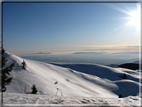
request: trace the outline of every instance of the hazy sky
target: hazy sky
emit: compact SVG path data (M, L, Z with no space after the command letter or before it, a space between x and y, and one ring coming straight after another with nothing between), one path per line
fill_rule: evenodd
M86 50L94 51L99 49L103 50L104 49L138 49L140 42L140 5L136 3L3 3L3 45L5 49L15 54L27 53L44 52L49 52L54 53L61 52L65 53L65 52L88 51Z

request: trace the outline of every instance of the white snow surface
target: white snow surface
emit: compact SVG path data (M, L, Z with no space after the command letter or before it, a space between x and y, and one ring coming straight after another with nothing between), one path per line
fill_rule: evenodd
M111 106L115 107L118 106L130 106L128 107L136 106L140 106L141 104L141 100L139 96L130 96L123 98L114 98L96 97L73 97L57 96L49 94L50 95L39 95L27 94L9 93L5 92L7 93L4 93L4 98L3 100L4 104L2 105L7 106L19 106L17 107L26 106L31 106L29 107L36 106L54 106L52 107L61 106L65 106L67 107L72 106L74 107L79 106L83 107L90 106L108 106L106 107Z
M132 105L139 104L139 99L141 97L136 96L139 94L139 90L142 86L140 82L141 78L141 72L136 71L127 69L119 68L113 68L106 66L94 64L73 64L70 66L74 66L74 68L72 68L67 64L66 63L66 67L61 67L63 66L59 65L26 59L21 58L11 53L6 51L5 55L4 53L4 57L6 57L7 63L6 61L6 66L7 66L14 62L15 64L13 69L11 73L10 74L13 78L10 84L11 85L6 86L7 90L3 97L4 101L4 104L60 104L110 104L108 105L121 104L126 105L127 103L130 104L134 104ZM33 84L35 84L38 91L39 92L35 95L30 94L31 90L31 88ZM20 64L24 61L23 60L25 61L27 66L25 71ZM128 79L123 79L118 76L120 76L124 74L124 73L127 75ZM118 94L122 94L123 98L118 98ZM85 66L86 69L82 68ZM57 82L57 84L53 83Z

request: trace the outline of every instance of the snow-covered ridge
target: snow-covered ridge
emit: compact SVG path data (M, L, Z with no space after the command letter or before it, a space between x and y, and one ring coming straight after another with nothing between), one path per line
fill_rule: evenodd
M118 98L119 93L120 95L121 93L123 97L131 96L129 95L136 96L139 92L139 85L141 88L141 84L139 83L139 79L141 79L139 72L127 69L117 68L113 68L101 65L90 64L74 65L69 65L74 67L70 68L68 64L68 66L54 65L56 64L47 63L26 59L21 58L13 54L6 51L7 52L3 55L5 56L7 61L6 66L7 66L14 62L15 64L14 68L10 74L13 78L10 85L6 86L7 88L7 92L10 93L27 93L31 92L31 88L33 84L35 84L38 90L38 95L53 95L69 97L97 97L114 98ZM22 64L23 60L27 63L27 67L25 71L21 66L21 62ZM119 77L124 74L125 74L127 75L128 79L123 79ZM57 84L53 83L57 82ZM58 87L58 92L57 90Z

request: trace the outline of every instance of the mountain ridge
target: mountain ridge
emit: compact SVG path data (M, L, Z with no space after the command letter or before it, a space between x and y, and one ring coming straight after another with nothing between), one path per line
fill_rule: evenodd
M102 97L118 97L119 93L120 95L122 92L124 97L130 95L135 95L139 93L139 87L140 83L138 83L139 77L138 72L133 73L135 72L132 70L123 69L118 68L116 69L109 67L101 65L88 65L94 67L95 66L97 67L93 69L98 69L96 70L98 74L98 75L94 74L95 75L85 73L81 71L63 67L56 65L55 65L48 63L37 61L26 59L21 58L13 54L6 51L4 55L8 61L7 62L6 64L8 65L13 62L15 62L16 63L11 73L10 74L13 78L11 84L7 86L7 92L14 93L24 93L25 89L27 94L28 92L32 91L30 90L33 84L35 84L36 85L38 90L38 94L48 95L49 94L54 94L61 95L61 93L65 96L78 96L93 97L93 96L97 97L101 96ZM135 85L136 89L132 91L134 92L132 94L128 94L128 92L120 89L123 89L123 84L127 83L129 84L125 86L129 86L128 88L134 87ZM122 74L124 73L128 74L129 80L125 81L118 77L120 76L117 74ZM26 62L27 66L26 70L22 69L21 64L23 60ZM112 75L110 76L104 77L104 78L99 75L105 75ZM110 78L114 76L115 78L117 75L117 79L112 79ZM107 69L107 74L101 74L106 71ZM58 80L58 84L56 85L53 83L57 82ZM57 87L61 90L57 92ZM128 85L131 84L131 86Z

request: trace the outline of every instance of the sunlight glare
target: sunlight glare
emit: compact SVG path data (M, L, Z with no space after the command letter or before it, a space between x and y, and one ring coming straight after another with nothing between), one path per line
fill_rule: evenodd
M137 11L132 11L131 13L130 11L131 18L130 16L130 21L127 23L130 25L134 25L138 26L140 23L140 13Z
M127 11L126 9L121 9L123 8L118 7L115 5L110 5L111 7L119 11L128 15L130 16L126 17L123 18L128 19L128 23L127 21L124 25L127 27L133 26L136 27L136 30L140 31L141 23L141 5L142 4L138 3L136 4L136 8L131 8L133 7L129 8L131 7L127 7Z
M125 24L125 26L132 25L132 26L136 26L136 29L139 30L140 30L141 17L140 10L140 4L137 4L137 9L129 12L126 14L130 15L129 20L129 22Z

